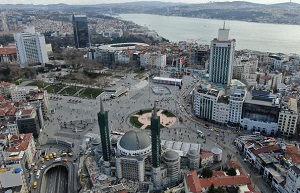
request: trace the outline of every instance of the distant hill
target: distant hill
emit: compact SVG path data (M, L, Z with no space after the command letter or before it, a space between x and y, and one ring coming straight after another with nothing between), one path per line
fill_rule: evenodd
M93 15L96 13L100 13L105 15L118 14L140 13L176 16L219 19L230 20L236 20L252 22L273 23L300 24L300 4L290 2L274 4L262 4L243 1L221 2L214 2L194 4L169 2L153 1L141 1L139 2L113 3L104 3L89 5L79 5L57 4L42 5L22 4L1 4L0 9L21 9L28 10L33 9L53 11L59 10L63 10L67 12L80 12L85 13L88 15Z

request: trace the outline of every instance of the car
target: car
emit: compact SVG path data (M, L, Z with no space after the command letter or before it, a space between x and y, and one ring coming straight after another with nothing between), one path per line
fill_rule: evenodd
M47 154L45 158L48 162L49 160L49 156Z
M74 155L70 152L69 151L68 156L72 157Z
M37 181L34 181L33 186L34 189L38 188L37 187Z
M46 168L46 165L43 165L40 169L42 170Z
M67 162L69 160L65 158L63 159L62 160L62 161Z
M62 152L61 155L62 157L67 155L67 153L66 152Z

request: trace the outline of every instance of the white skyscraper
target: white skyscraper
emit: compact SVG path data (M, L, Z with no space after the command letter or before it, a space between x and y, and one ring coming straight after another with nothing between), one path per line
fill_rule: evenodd
M218 37L211 41L210 59L209 72L209 81L214 82L212 83L217 83L229 85L231 81L232 77L233 68L233 64L235 48L235 40L229 40L229 29L225 29L225 22L223 28L219 29L218 33Z
M23 33L14 33L14 37L17 46L18 60L21 68L27 67L29 63L30 64L37 63L39 62L42 63L46 63L49 61L48 58L45 40L44 36L38 33L36 33L34 27L30 27L32 28L26 28Z

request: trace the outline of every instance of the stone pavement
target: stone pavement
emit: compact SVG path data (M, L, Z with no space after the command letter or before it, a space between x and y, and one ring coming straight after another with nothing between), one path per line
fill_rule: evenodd
M161 113L165 110L159 110L157 113L157 114L160 118L160 124L161 124L166 127L171 127L176 121L176 117L167 117L165 114ZM138 120L139 122L145 124L139 129L145 129L149 124L150 126L151 122L152 112L148 112L150 113L145 113L141 115L134 115L138 117Z

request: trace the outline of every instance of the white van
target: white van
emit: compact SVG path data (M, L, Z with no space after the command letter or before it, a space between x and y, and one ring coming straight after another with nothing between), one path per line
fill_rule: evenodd
M205 136L204 135L204 133L202 131L198 130L197 129L197 134L201 137Z

